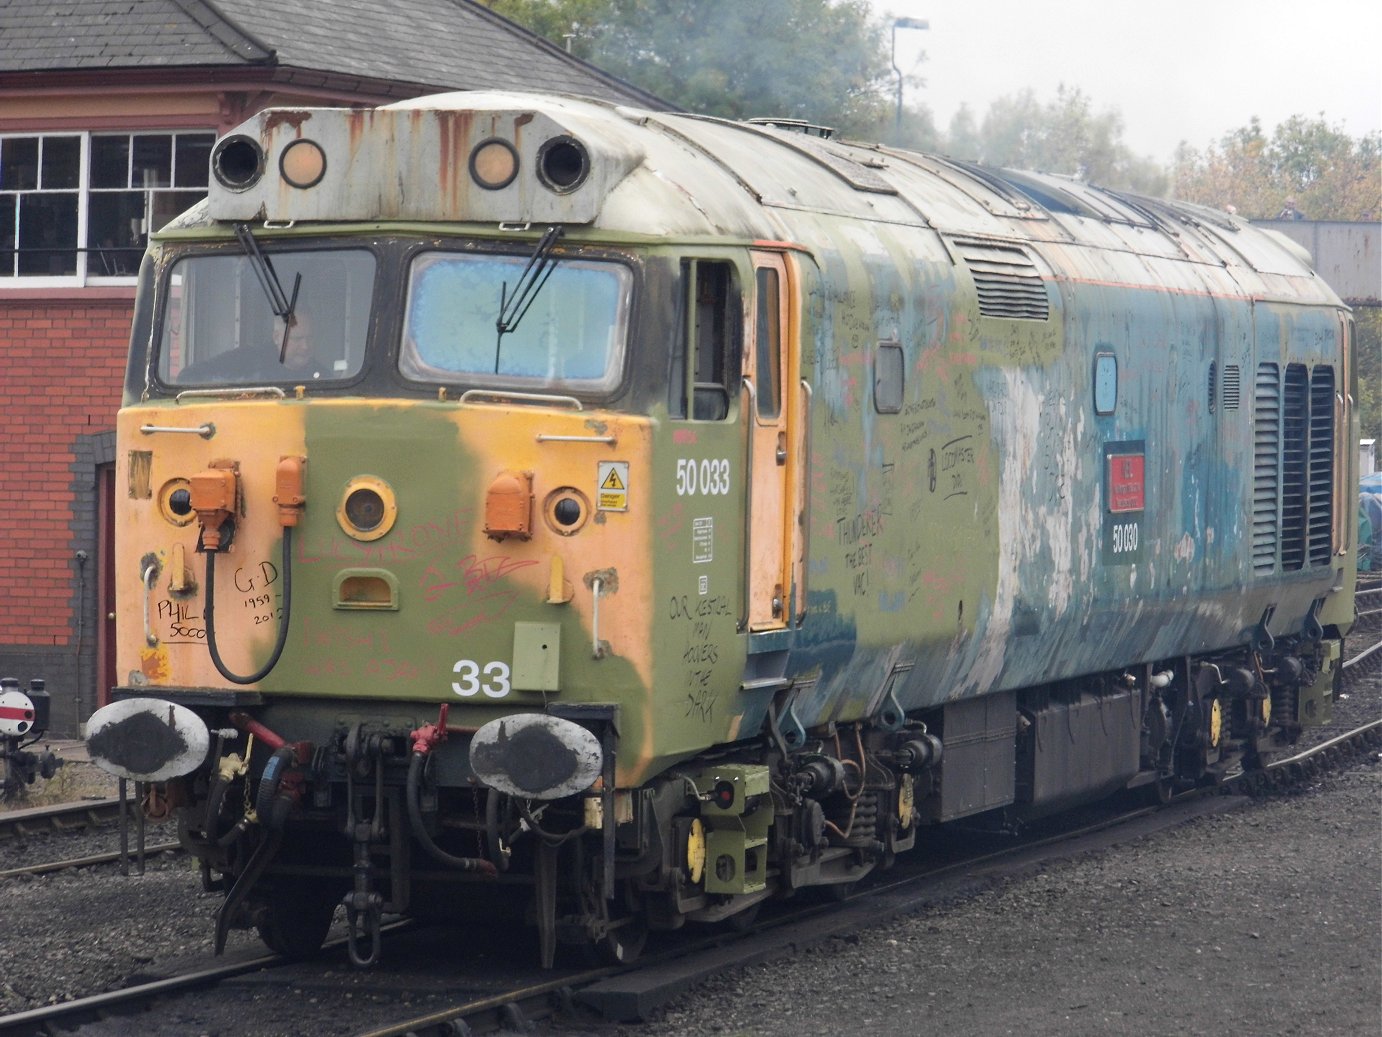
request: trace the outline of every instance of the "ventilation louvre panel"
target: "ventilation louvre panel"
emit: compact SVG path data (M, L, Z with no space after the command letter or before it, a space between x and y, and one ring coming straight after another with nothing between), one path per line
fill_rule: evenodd
M1334 373L1332 367L1318 366L1311 371L1309 434L1308 560L1311 566L1329 565L1332 551L1332 535L1334 407Z
M1239 365L1225 365L1223 373L1222 387L1223 393L1223 405L1225 409L1234 410L1240 407L1240 384L1241 378Z
M1269 573L1275 570L1279 531L1278 519L1280 428L1280 401L1279 366L1273 363L1262 363L1257 369L1254 427L1254 482L1252 520L1252 560L1254 573Z
M1282 419L1281 488L1281 566L1284 571L1296 571L1304 568L1307 507L1307 481L1309 438L1309 382L1306 367L1301 364L1289 364L1285 372Z
M1049 300L1045 284L1035 263L1025 250L1018 247L989 242L961 241L954 242L972 275L976 286L981 316L1008 319L1044 321L1049 320Z

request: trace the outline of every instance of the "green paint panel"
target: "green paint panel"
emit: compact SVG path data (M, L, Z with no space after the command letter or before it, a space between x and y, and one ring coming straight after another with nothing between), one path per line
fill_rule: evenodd
M557 623L516 622L514 626L514 639L512 663L512 678L514 690L521 691L557 692L560 688L559 677L561 628Z

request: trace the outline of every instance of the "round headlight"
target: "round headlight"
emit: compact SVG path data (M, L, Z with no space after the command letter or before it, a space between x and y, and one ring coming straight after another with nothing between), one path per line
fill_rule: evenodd
M397 504L392 488L384 480L371 476L361 476L351 479L344 490L337 511L338 524L346 534L359 541L373 541L383 536L392 528L397 516Z
M554 532L563 536L572 536L584 526L590 515L590 505L584 494L572 487L566 486L552 491L545 499L543 511L548 527Z
M590 171L589 155L584 145L575 138L563 135L549 139L540 147L537 160L539 176L548 187L559 194L574 190L584 182Z
M213 147L210 161L212 172L218 182L230 190L244 190L254 185L263 176L265 159L263 151L257 140L241 134L223 138Z
M159 490L157 495L160 511L166 521L177 526L187 526L194 518L191 499L190 482L184 478L174 478L165 483Z

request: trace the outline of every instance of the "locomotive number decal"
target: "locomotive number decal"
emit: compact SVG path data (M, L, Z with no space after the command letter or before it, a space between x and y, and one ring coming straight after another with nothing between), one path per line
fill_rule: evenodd
M1141 522L1146 504L1145 483L1146 462L1144 440L1104 444L1104 507L1103 560L1105 564L1131 564L1142 560Z
M510 668L507 663L500 661L491 661L483 665L473 660L463 659L456 662L452 671L458 675L458 679L452 682L452 691L462 697L472 697L481 693L487 697L496 699L506 697L510 690Z
M713 459L693 459L683 458L677 460L676 479L676 492L678 496L713 495L727 495L730 491L730 462L727 458Z
M1140 529L1137 521L1122 523L1115 523L1112 527L1112 554L1119 555L1133 553L1138 550L1140 534Z

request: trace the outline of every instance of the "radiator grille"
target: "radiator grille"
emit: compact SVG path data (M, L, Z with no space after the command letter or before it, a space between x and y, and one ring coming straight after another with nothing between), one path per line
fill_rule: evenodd
M1300 570L1305 564L1305 538L1307 507L1307 482L1309 439L1308 372L1303 364L1291 364L1286 367L1283 392L1281 475L1281 568L1286 571Z
M1238 409L1240 404L1240 367L1236 365L1226 365L1223 372L1223 407L1230 410Z
M1316 566L1329 564L1332 550L1333 457L1334 421L1334 373L1332 367L1318 366L1312 370L1310 389L1309 448L1308 547L1309 565Z
M1254 474L1252 548L1253 571L1257 573L1270 573L1275 569L1278 540L1279 458L1280 452L1280 400L1279 367L1273 363L1262 363L1257 369L1254 430Z
M1045 284L1035 263L1025 250L1018 247L989 242L957 241L956 246L970 270L975 282L981 315L1009 319L1045 321L1049 319L1049 301Z

